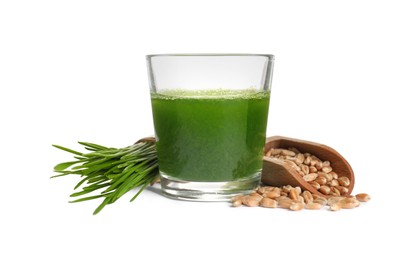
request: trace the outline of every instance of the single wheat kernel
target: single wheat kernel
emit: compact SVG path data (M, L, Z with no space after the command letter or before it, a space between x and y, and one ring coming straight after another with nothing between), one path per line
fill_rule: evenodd
M312 166L310 166L309 169L309 173L317 173L318 171L318 169L316 167Z
M341 209L341 207L339 203L334 204L330 205L329 209L332 211L337 211Z
M330 187L328 186L323 185L323 186L320 187L319 191L322 193L326 195L328 195L331 191Z
M369 195L365 193L361 193L356 195L356 199L361 202L366 202L370 200L371 199L370 195Z
M294 189L291 189L290 193L289 191L289 198L295 201L298 200L298 196L299 196L297 191L294 187Z
M327 178L323 176L319 175L316 179L315 181L321 185L325 185L327 182Z
M299 153L298 155L297 153L296 160L297 165L298 164L302 164L304 162L304 158L305 159L303 154Z
M259 197L249 195L248 196L244 196L241 200L242 200L242 204L243 204L249 207L255 207L259 205L259 203L262 199L257 198Z
M316 189L316 190L320 189L320 185L321 186L318 182L314 181L308 183L312 186L314 186L312 187Z
M278 202L275 200L265 197L266 198L264 198L260 201L260 205L261 207L272 208L276 208L278 206Z
M274 199L281 196L280 192L276 191L272 190L274 191L270 191L263 194L263 196L271 199Z
M344 176L341 177L340 178L339 176L338 181L341 186L348 187L350 185L350 181L349 178L348 178Z
M290 210L294 211L298 211L303 209L304 207L303 203L299 202L292 202L290 206L289 207Z
M311 210L316 210L321 209L323 205L319 203L314 202L306 204L305 208Z
M354 198L344 198L338 203L341 207L342 208L347 209L351 209L359 206L359 204L360 204L358 200Z
M316 173L312 173L305 175L303 178L305 181L310 182L315 180L318 176Z
M304 201L307 205L308 204L314 201L312 194L308 191L304 191L302 194L303 199L304 197Z
M293 203L292 200L287 200L283 199L281 200L277 200L277 204L278 202L277 206L280 208L289 209L291 204Z

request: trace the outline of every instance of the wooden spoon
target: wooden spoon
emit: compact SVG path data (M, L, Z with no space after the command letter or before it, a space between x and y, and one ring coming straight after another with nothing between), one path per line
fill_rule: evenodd
M323 161L330 161L333 171L337 173L339 177L345 176L350 179L350 184L348 188L348 193L345 195L350 195L353 189L355 180L353 170L347 161L335 150L325 145L312 142L279 136L273 136L268 138L267 138L265 146L265 154L272 148L287 148L294 147L303 153L309 152ZM292 166L279 159L264 156L262 175L262 182L267 185L281 187L285 185L300 186L303 190L307 190L314 194L320 195L325 197L329 197L321 193L314 188L299 175L296 169L292 168Z

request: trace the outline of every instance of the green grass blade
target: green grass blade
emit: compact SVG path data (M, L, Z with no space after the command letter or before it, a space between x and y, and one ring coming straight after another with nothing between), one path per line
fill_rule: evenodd
M62 171L66 169L75 164L79 163L79 161L73 161L69 162L66 162L58 164L54 167L54 171Z
M99 198L106 196L107 195L94 195L96 196L91 196L78 199L77 200L69 201L69 203L75 203L85 201L91 200Z
M101 184L96 184L90 185L86 187L83 187L83 190L86 191L93 191L101 189L110 185L110 183L103 183Z
M68 175L73 174L73 172L65 171L60 172L62 171L59 172L62 174L54 175L50 177L51 179L54 178L60 177Z
M132 202L137 198L139 194L141 194L144 189L156 178L156 176L152 176L154 177L150 178L142 184L142 186L138 192L131 198L130 202Z
M94 190L82 190L84 191L76 192L71 194L70 197L78 197L89 193L93 191Z
M99 213L106 205L110 204L109 201L110 203L110 198L108 197L106 197L102 203L97 207L93 213L93 215L95 215Z
M96 144L91 143L87 142L83 142L79 141L78 143L86 147L86 148L88 147L95 150L105 150L110 149L110 148Z
M81 181L79 181L73 189L76 190L78 188L91 177L89 176L84 177Z
M77 155L82 156L83 154L79 152L73 150L62 146L56 145L51 145L54 147L70 153L76 154Z

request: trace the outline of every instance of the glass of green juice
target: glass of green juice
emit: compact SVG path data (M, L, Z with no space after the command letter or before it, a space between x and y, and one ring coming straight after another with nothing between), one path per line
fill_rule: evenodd
M159 168L163 195L178 199L208 201L227 200L238 194L251 192L258 186L260 181L266 132L274 56L267 54L160 54L146 56L148 71Z

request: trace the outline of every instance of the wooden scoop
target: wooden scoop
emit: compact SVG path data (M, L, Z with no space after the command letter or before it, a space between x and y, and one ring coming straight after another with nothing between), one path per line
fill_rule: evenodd
M325 145L312 142L279 136L273 136L268 138L267 138L265 146L265 154L272 148L287 148L294 147L303 153L310 153L323 161L330 161L333 171L337 173L339 177L345 176L350 179L350 184L348 188L348 193L345 195L350 195L353 189L355 180L353 170L347 161L335 150ZM320 195L325 197L329 197L323 194L318 191L301 177L296 170L291 165L286 163L282 160L265 156L264 157L262 175L262 182L267 185L281 187L285 185L300 186L303 190L307 190L314 194Z

